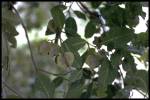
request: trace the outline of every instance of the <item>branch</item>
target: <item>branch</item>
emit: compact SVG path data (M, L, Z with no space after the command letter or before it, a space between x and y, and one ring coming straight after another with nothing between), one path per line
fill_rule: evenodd
M37 72L38 71L36 63L34 59L33 54L31 47L31 46L28 35L27 30L20 16L18 11L17 10L13 5L14 4L10 3L12 6L12 7L14 10L17 16L18 16L21 23L25 31L25 33L28 44L31 56L32 61L34 66L35 71Z
M79 2L79 4L77 3L81 10L83 11L84 13L88 13L90 16L98 18L101 26L102 26L102 29L103 29L104 33L107 31L105 30L105 24L104 21L102 20L103 19L103 16L101 15L100 12L96 11L96 12L94 11L94 12L90 11L85 5L80 2ZM81 4L79 5L79 4ZM85 9L83 10L83 9ZM81 6L80 6L81 5Z
M22 98L23 98L23 96L19 94L16 90L12 89L6 82L2 81L3 85L6 87L15 94L17 95L15 96L18 96Z

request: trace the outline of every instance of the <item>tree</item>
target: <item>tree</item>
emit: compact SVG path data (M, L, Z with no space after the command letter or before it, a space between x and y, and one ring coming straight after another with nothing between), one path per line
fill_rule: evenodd
M129 98L131 90L135 89L142 93L146 98L148 94L148 70L138 70L134 61L134 53L141 57L137 57L140 61L145 63L145 67L148 67L147 63L148 61L148 48L149 50L148 41L148 31L136 34L134 28L139 22L139 15L144 19L146 16L145 12L143 12L142 7L143 3L139 2L107 2L97 1L99 2L67 2L71 5L66 7L66 3L63 2L57 3L49 10L51 14L51 18L48 18L47 12L40 8L40 3L37 2L35 3L32 2L27 4L29 8L19 9L14 8L14 2L2 2L2 60L3 78L2 82L3 84L3 88L6 87L9 89L19 97L30 98L36 97L37 98L106 98ZM11 65L9 63L9 58L11 49L17 47L17 42L15 38L19 33L16 30L16 26L21 24L25 31L28 44L30 52L31 60L33 64L34 68L34 76L35 80L30 86L31 90L27 94L23 94L19 95L17 91L10 87L6 81L10 80L5 77L6 72ZM55 35L55 39L50 42L46 40L36 41L30 43L28 35L28 31L32 30L33 28L37 28L41 27L48 20L47 28L45 34L47 36ZM75 18L77 18L88 23L84 27L85 27L84 36L80 33L78 33L78 25ZM36 14L36 22L32 21L31 19L27 17L21 18L19 12L27 11L28 15ZM38 66L42 61L46 61L50 62L50 66L52 69L46 70L42 67ZM75 3L79 6L81 10L73 10L71 7L73 3ZM124 77L120 68L120 64L126 72L126 76ZM114 80L124 81L121 83L114 82ZM66 35L67 39L62 38L62 34ZM91 38L95 38L92 42L87 40ZM102 46L107 46L107 50L103 49ZM52 68L55 69L57 73L53 73ZM123 4L126 8L123 8L119 5ZM39 54L37 54L36 48L38 47ZM84 68L85 64L89 68ZM110 27L108 31L106 27ZM95 36L95 34L99 34L99 36ZM82 55L80 51L84 51ZM38 57L34 57L36 53ZM38 56L40 53L43 56ZM95 77L96 73L99 76ZM17 51L18 53L23 51ZM96 68L99 71L95 71Z

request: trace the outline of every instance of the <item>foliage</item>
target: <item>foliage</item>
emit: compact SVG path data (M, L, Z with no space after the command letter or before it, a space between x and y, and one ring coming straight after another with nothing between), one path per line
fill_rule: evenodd
M28 15L35 15L37 20L33 24L29 17L21 19L25 22L28 31L36 27L36 28L40 27L44 24L47 25L45 33L46 36L56 35L55 39L48 42L47 40L35 41L32 43L34 54L36 55L35 60L38 66L38 71L34 75L34 82L29 84L30 89L26 96L32 98L34 97L39 98L107 98L129 98L131 89L136 89L148 94L148 71L144 70L138 70L135 63L134 58L131 54L136 54L140 55L139 61L147 63L149 59L147 55L149 47L148 44L148 31L136 34L134 28L139 22L139 15L144 19L146 15L142 10L142 2L104 2L100 1L98 2L89 2L85 3L79 2L78 4L82 11L74 10L71 7L71 5L67 7L66 5L62 3L53 5L52 8L48 8L48 12L40 7L40 3L26 3L30 6L27 8L18 9L19 12L27 11ZM17 49L17 42L15 38L19 34L16 30L16 26L22 23L15 11L9 8L12 6L10 2L2 2L2 61L3 69L8 69L8 60L10 46ZM84 35L82 38L81 33L77 33L79 29L76 18L81 19L85 22L86 20L87 24L84 26ZM17 59L23 59L29 60L29 53L23 55L27 55L27 59L20 55L24 53L23 50L27 50L23 48L17 51L16 55ZM31 68L31 60L27 66L25 62L16 60L16 58L11 58L11 60L15 61L20 66L27 67ZM126 76L123 77L119 66L121 65L126 72ZM122 85L125 87L123 89L119 83L114 83L115 79L123 81ZM18 96L8 95L7 98L18 98ZM87 39L95 37L92 44ZM119 4L124 4L126 8L121 8ZM109 30L105 31L105 26L109 26ZM62 38L62 34L66 34L66 39ZM107 50L102 49L102 46L107 46ZM49 11L51 15L51 17L46 16ZM31 70L27 70L29 74L33 74ZM106 20L105 24L101 18L101 17ZM98 36L94 37L95 34L101 34ZM114 52L110 54L111 50L115 50ZM96 67L99 71L94 71ZM81 51L84 50L84 51L81 55ZM88 69L83 67L88 66ZM98 73L97 77L94 76ZM131 44L127 43L131 42Z

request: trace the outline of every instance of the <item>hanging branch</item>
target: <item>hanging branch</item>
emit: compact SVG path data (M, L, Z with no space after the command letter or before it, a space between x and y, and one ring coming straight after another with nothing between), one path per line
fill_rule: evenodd
M27 30L24 23L23 22L20 16L18 11L17 10L13 5L11 2L10 3L16 14L18 16L23 28L24 28L26 37L28 44L31 56L31 59L34 66L35 72L37 72L38 71L36 63L34 59L33 53L31 47L31 46L28 35Z

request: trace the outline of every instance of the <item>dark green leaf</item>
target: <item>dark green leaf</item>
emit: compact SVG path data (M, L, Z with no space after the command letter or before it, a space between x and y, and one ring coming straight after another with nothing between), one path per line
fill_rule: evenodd
M134 62L133 56L129 53L128 52L125 56L124 60L122 62L123 69L130 73L131 72L132 73L136 71L136 64Z
M15 27L15 25L21 24L20 23L18 16L13 12L13 11L8 9L8 8L3 7L2 10L2 18L3 20L1 21L6 21L6 20Z
M36 80L33 86L33 92L35 92L39 91L45 94L45 97L50 98L52 98L54 94L55 88L54 84L52 82L49 77L41 73L38 73Z
M83 39L79 37L72 37L68 38L68 39L64 41L62 46L67 50L72 51L76 51L83 47L86 43L87 42Z
M53 82L55 87L57 87L63 82L63 78L62 77L58 77L54 79Z
M69 88L67 92L66 98L79 98L82 93L84 86L83 85L84 81L81 79L82 80L78 80L70 84Z
M59 29L60 31L62 29L65 21L65 17L61 9L57 6L56 6L52 8L51 11L52 16L55 24Z
M112 83L115 78L117 74L117 70L114 68L113 67L112 65L111 67L110 61L106 59L104 59L98 73L99 73L99 80L98 81L101 89L102 87L105 91L107 89L107 85Z
M11 37L18 35L19 34L16 30L15 26L10 22L7 20L3 20L2 23L2 31L8 35L7 33L11 33L9 35L13 36Z
M95 2L91 2L91 6L94 8L98 8L99 6L102 2L103 1L95 1L97 2L93 1Z
M137 70L135 74L128 74L127 72L127 75L125 79L125 82L126 86L131 86L132 88L141 89L142 91L147 93L148 91L148 72L144 70Z
M48 23L47 28L45 35L49 35L54 34L57 32L57 28L54 22L54 20L50 20Z
M138 34L137 33L134 40L133 41L133 45L138 48L143 47L143 46L146 47L148 46L148 32L142 32Z
M114 45L115 48L122 48L123 47L124 48L127 44L128 42L132 40L135 35L133 32L134 31L127 28L123 27L125 28L115 27L111 27L110 32L109 30L106 34L102 34L101 39L102 43L101 41L101 44L104 44L108 46L112 46L108 44L110 44L110 43Z
M77 29L76 20L75 22L74 18L70 17L68 18L67 19L65 23L65 32L68 38L69 37L74 36L78 36L77 33Z
M96 25L94 22L91 21L87 23L89 24L86 25L85 32L85 37L87 38L91 38L89 37L93 36L93 34L97 32Z
M127 88L121 89L119 90L113 98L129 98L130 94L131 88L125 87Z
M80 19L86 20L86 16L81 12L76 10L74 12L78 18L82 18Z

